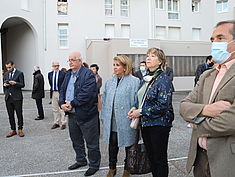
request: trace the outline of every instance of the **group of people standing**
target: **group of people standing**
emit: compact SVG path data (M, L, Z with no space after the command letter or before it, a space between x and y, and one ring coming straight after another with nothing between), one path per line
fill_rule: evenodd
M99 143L99 117L103 125L103 140L109 145L109 170L106 177L112 177L116 175L117 161L118 152L120 147L125 147L126 155L124 163L124 171L122 177L130 177L127 166L128 150L136 141L140 130L149 157L153 177L167 177L169 173L167 155L169 136L174 118L174 113L172 104L173 86L171 77L166 74L166 57L162 49L156 48L151 48L147 50L145 63L147 70L141 69L142 78L138 79L132 75L132 62L126 55L115 56L113 60L113 76L106 82L103 95L101 99L102 103L101 112L98 111L99 90L98 86L100 78L89 69L83 66L81 53L75 51L69 55L68 63L70 68L63 76L63 82L58 85L60 75L58 71L59 63L53 62L54 71L48 74L52 93L52 102L58 104L56 110L63 111L68 117L69 132L76 155L76 162L67 168L71 170L90 165L84 176L92 176L99 170L101 158ZM234 104L235 94L234 88L235 84L234 75L235 59L235 21L225 21L217 24L211 38L212 43L211 54L216 67L204 72L200 77L193 91L180 103L180 115L193 126L191 143L187 167L189 173L194 166L194 177L201 177L232 177L235 173L233 166L235 162L234 150L235 134ZM4 87L6 104L12 131L6 137L10 137L16 134L16 129L14 115L15 110L18 117L18 136L24 136L23 131L22 101L23 97L21 90L24 86L24 78L23 73L15 69L13 62L6 62L7 71L4 76ZM39 119L45 118L41 106L41 98L45 93L35 94L36 88L42 88L44 83L37 84L43 78L38 67L35 67L33 96L38 106ZM140 119L139 129L130 128L131 121ZM60 127L56 118L53 126ZM88 162L86 156L85 144L88 152Z

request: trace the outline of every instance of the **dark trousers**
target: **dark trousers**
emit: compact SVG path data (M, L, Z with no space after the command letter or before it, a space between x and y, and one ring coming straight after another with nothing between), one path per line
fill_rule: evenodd
M41 99L37 99L35 100L36 102L38 113L39 118L43 119L44 117L44 112L42 102L42 97Z
M194 177L211 177L209 163L207 153L207 151L198 146L197 151L197 155L195 160L194 167L193 171Z
M23 100L13 100L11 96L10 95L6 102L6 106L9 118L10 125L12 130L16 130L15 116L14 115L14 114L16 110L16 114L18 119L18 129L23 129L23 119L22 108Z
M151 163L151 168L153 177L168 177L168 174L169 170L167 157L168 141L169 137L170 127L157 126L154 126L150 127L146 127L142 128L142 135L144 143L146 147L147 152Z
M118 142L117 136L117 132L111 132L109 146L109 168L112 169L116 169L117 160L117 156L119 151ZM126 161L128 148L131 148L129 147L125 147L126 156L124 162L124 169L127 170L127 168Z
M80 118L75 115L76 114L69 114L68 124L69 128L69 132L76 155L76 160L79 165L85 165L87 164L85 148L85 140L86 142L86 146L88 150L88 154L89 166L90 168L99 169L101 158L101 156L99 146L99 140L98 123L97 118L98 120L98 114L94 116L91 120L82 124L77 123L79 122L76 120Z

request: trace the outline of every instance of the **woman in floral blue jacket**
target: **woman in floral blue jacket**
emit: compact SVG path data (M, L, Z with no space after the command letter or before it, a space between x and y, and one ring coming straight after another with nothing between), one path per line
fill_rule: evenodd
M143 139L146 147L151 164L152 171L153 177L168 177L168 171L167 153L169 134L172 126L172 122L174 119L174 114L172 104L172 100L173 86L170 78L166 75L164 71L166 62L166 58L164 52L160 49L156 48L152 48L147 51L146 63L148 70L147 76L144 77L145 82L139 90L137 96L138 94L139 108L137 109L131 109L128 114L129 118L135 119L136 118L140 118L141 122L141 127Z

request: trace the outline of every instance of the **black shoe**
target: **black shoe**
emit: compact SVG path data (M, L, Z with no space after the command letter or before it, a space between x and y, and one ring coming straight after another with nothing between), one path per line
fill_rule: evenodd
M37 117L37 118L34 119L36 120L43 120L44 118Z
M74 164L68 167L69 170L72 170L82 167L87 165L81 165L77 163Z
M84 176L91 176L95 174L99 169L90 168L85 172Z

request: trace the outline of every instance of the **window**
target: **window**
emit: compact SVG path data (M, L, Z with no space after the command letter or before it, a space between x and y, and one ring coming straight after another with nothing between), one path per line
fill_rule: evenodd
M68 11L68 4L67 0L58 0L57 5L58 16L59 15L67 15Z
M121 7L120 5L121 13L120 11L121 15L121 16L128 17L129 15L129 0L121 0Z
M29 0L21 0L21 9L25 10L29 10Z
M200 39L200 33L201 29L199 28L192 28L192 40L197 41L201 40Z
M164 10L165 2L165 0L155 0L157 10L158 9Z
M200 1L196 0L198 1L194 0L192 2L192 12L199 12Z
M124 38L129 38L130 36L130 25L126 24L122 24L124 25L121 25L121 37Z
M224 12L228 12L228 0L219 0L221 1L216 1L216 8L218 13Z
M180 32L181 28L179 27L169 27L168 30L168 39L173 40L180 40L180 36L181 36Z
M114 24L105 24L105 37L110 38L114 38L115 34Z
M179 8L180 2L179 0L168 0L168 19L179 19L179 12L180 6Z
M158 39L166 39L166 27L164 26L156 26L156 33L154 34L156 34L155 38Z
M113 16L113 0L105 0L105 15L108 16Z
M59 48L68 48L68 24L58 24L58 36Z

